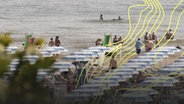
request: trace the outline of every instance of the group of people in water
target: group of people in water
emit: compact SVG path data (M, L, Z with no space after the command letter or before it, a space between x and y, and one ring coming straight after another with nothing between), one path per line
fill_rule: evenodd
M122 19L119 15L117 19L111 19L114 20L122 20ZM102 13L100 16L100 20L104 20Z
M54 42L53 38L50 38L49 44L48 44L50 47L55 46L59 47L61 44L60 39L59 41L59 36L57 36L56 35L55 40Z

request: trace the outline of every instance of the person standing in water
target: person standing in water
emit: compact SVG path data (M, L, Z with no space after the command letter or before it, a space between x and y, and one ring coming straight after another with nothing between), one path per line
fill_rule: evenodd
M101 14L100 16L100 20L103 20L103 15Z
M49 46L51 47L54 46L55 42L54 44L53 38L50 38Z
M56 36L55 41L55 46L59 47L61 44L60 39L59 41L59 36Z
M122 20L120 16L119 15L118 20Z

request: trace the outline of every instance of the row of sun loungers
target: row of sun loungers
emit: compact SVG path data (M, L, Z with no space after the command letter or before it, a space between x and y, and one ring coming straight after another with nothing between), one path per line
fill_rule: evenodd
M146 53L144 53L140 55L135 58L130 60L125 64L119 68L103 74L98 77L91 79L93 80L88 80L88 82L74 90L63 98L65 99L63 100L75 102L80 102L87 101L93 97L102 96L104 95L104 92L112 89L112 87L116 87L121 86L122 81L123 82L128 82L130 78L131 79L135 77L135 75L141 74L140 73L140 71L150 71L159 75L166 75L175 73L178 74L183 75L184 71L180 70L179 69L184 67L182 63L184 60L184 58L179 59L180 60L175 61L175 63L171 65L168 65L174 62L174 60L178 59L180 54L181 52L180 50L174 47L163 47L162 49L158 49L158 48ZM100 57L104 57L106 52L110 52L112 48L106 47L89 47L91 48L81 50L77 52L74 52L67 56L66 56L59 61L54 63L51 67L51 68L60 70L59 71L59 72L66 71L68 71L68 68L75 68L77 67L72 64L72 62L79 61L88 61L92 58L98 57L102 59L99 61L103 62L104 60L105 59ZM172 77L164 77L164 79L163 79L159 77L148 77L150 78L145 78L145 80L140 83L136 82L136 86L145 87L145 86L149 86L151 84L151 87L170 86L174 86L175 83L178 83L178 80ZM42 55L42 57L51 57L56 54L60 54L67 51L68 50L62 47L56 48L58 47L53 47L51 48L46 48L39 50ZM40 57L36 55L31 55L29 56L25 56L25 59L29 60L32 64L33 63ZM10 65L9 64L9 69L13 71L14 70L16 69L16 66L20 60L14 59ZM132 94L127 94L130 92L135 92L130 89L124 94L123 93L121 97L126 99L131 98ZM138 95L144 99L147 99L147 102L150 102L154 100L149 96L141 94ZM43 78L49 75L43 71L39 71L38 74L38 78ZM7 52L12 53L16 51L15 47L11 48L7 48ZM154 93L158 94L158 92L152 89L148 89L149 94L150 93ZM156 84L152 84L155 80L157 80ZM136 95L133 96L136 97Z
M129 80L128 79L132 78L134 74L138 74L140 70L141 71L145 71L149 69L152 69L153 72L157 71L155 66L157 65L161 68L168 64L168 62L170 63L174 61L175 59L171 60L168 58L173 55L174 55L176 59L177 59L179 56L180 50L174 47L163 47L161 50L156 49L146 53L144 53L129 61L125 64L119 68L111 71L102 75L87 82L87 84L81 86L77 89L71 92L70 94L66 95L64 99L71 101L71 98L73 102L77 101L81 102L86 101L96 96L103 96L105 90L109 90L110 88L119 86L121 82L125 82ZM149 79L149 82L148 79L144 82L141 83L143 84L150 84ZM160 86L166 83L159 83ZM170 77L169 76L168 80L173 80L171 79L173 78L169 79ZM166 67L171 67L171 65L170 65Z

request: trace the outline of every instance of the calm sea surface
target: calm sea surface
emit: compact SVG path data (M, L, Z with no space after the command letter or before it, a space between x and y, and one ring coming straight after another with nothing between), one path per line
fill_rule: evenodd
M7 32L9 31L13 33L12 36L15 41L14 44L19 45L23 42L25 33L33 33L35 37L43 37L47 42L52 37L59 36L63 46L73 51L85 47L94 46L94 42L98 37L103 39L104 33L109 34L126 36L129 30L128 13L128 9L131 5L140 4L144 4L144 1L140 0L0 0L0 32ZM139 36L144 33L144 30L149 31L155 22L158 17L158 22L156 23L156 27L161 22L162 14L159 19L159 13L158 8L156 15L152 17L156 10L154 10L148 15L146 20L144 21L145 18L151 9L151 5L147 10L143 12L140 21L140 23L135 31L135 33L131 32L133 37L142 29ZM156 33L160 38L166 30L169 23L170 16L171 12L176 5L180 0L159 0L165 11L165 15L164 20L160 27L156 32ZM142 10L148 6L143 7L134 7L131 9L130 14L132 25L132 29L134 29L138 21L141 10ZM181 4L176 10L173 15L171 27L174 31L178 18L179 14L184 10L184 3ZM179 24L178 29L175 35L176 38L183 38L184 31L184 16L182 16ZM113 21L112 19L117 19L119 15L124 20L118 21L117 20ZM103 14L104 21L100 21L99 18L100 14ZM149 24L149 19L151 20ZM151 0L149 1L155 1Z

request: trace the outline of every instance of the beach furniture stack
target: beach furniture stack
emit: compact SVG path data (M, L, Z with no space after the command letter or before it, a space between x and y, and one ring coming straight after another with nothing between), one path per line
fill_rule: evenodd
M158 76L145 78L145 80L139 83L138 86L141 87L148 88L152 88L158 90L160 94L159 96L161 96L158 98L162 98L159 100L163 102L166 100L164 99L168 99L165 101L172 100L177 101L181 100L180 98L183 94L178 92L181 92L184 87L184 83L183 85L184 80L183 76L184 64L184 57L181 57L175 61L174 62L173 64L169 65L166 66L154 73ZM176 97L173 97L174 96Z
M60 46L61 47L54 47L56 46L50 47L49 46L39 49L37 49L37 50L42 57L51 57L55 55L66 54L64 53L68 52L68 49L65 48ZM25 49L22 47L14 46L10 46L6 48L6 52L9 54L13 54L17 51L20 50L18 51L22 51Z
M42 49L40 49L38 50L41 56L44 57L51 57L55 55L61 55L66 53L67 51L68 53L68 49L65 48L60 46L61 47L57 47L53 46L55 47L45 47Z
M68 50L66 48L62 47L45 47L42 49L38 49L38 54L33 55L31 54L27 55L23 57L23 61L27 60L28 62L29 60L30 64L34 64L40 57L52 57L57 54L58 55L60 55L66 52L68 52ZM71 63L63 62L57 62L50 68L55 69L59 69L60 72L67 71L69 70L67 68L72 68L75 66ZM8 66L8 71L9 71L8 73L10 74L17 69L17 67L20 61L19 59L12 59L12 60ZM15 46L10 46L6 48L6 52L9 54L15 54L16 51L22 51L24 50L19 47ZM43 79L43 76L48 76L48 73L42 70L39 70L38 74L38 78L39 80ZM68 67L67 66L68 64Z
M173 64L165 66L163 69L158 71L157 73L161 75L182 75L184 70L184 57L182 57L180 58L173 63Z
M9 54L13 54L20 48L16 46L10 46L6 48L6 52Z
M156 69L155 64L160 65L158 66L162 68L165 65L167 65L167 62L170 54L176 54L181 53L180 50L179 50L174 47L166 47L168 48L163 48L159 50L162 52L157 52L158 49L156 49L146 53L144 53L129 61L125 64L119 68L111 71L93 79L88 81L87 83L81 86L64 97L68 100L71 99L73 100L71 101L86 101L98 95L99 96L103 96L103 92L106 90L109 90L110 88L120 86L121 81L122 82L125 82L132 78L133 78L133 74L139 74L140 71L145 71L151 69L152 69L153 72L158 70L154 70ZM90 91L87 91L92 89L95 89L92 91L96 91L97 95L93 95ZM81 94L82 90L85 95ZM71 95L76 94L73 96ZM80 89L79 91L77 90ZM79 97L80 95L80 99ZM73 93L74 92L76 93Z

